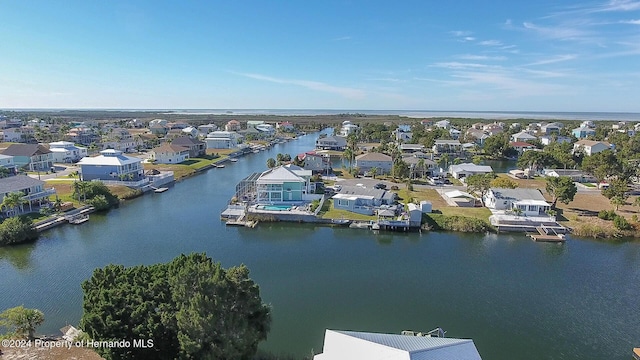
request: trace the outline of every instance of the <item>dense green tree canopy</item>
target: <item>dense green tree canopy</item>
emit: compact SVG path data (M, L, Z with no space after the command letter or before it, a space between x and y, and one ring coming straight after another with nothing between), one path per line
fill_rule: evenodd
M555 208L558 201L567 204L573 200L577 192L577 188L575 184L571 178L566 176L562 176L558 177L546 177L546 190L553 198L552 207Z
M44 322L44 315L40 310L25 308L23 305L8 309L1 313L0 314L0 327L4 327L10 333L12 333L19 337L32 339L34 336L35 329Z
M127 339L153 339L153 348L100 348L99 353L107 359L251 359L256 352L258 343L266 338L270 324L270 308L261 301L258 287L249 277L249 271L244 265L226 270L203 254L180 255L170 263L126 268L118 265L109 265L104 268L95 270L91 278L82 284L84 293L83 312L80 326L94 340L103 341Z
M465 182L467 186L467 190L470 192L479 192L482 200L484 203L484 197L491 187L491 183L496 175L493 173L489 173L485 174L477 174L471 175L466 177Z

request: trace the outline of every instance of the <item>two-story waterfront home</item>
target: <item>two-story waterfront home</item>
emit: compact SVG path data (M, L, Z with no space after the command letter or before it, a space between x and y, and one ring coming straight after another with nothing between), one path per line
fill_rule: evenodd
M524 142L533 141L537 139L537 137L533 135L532 135L526 131L521 131L511 136L511 141L516 142Z
M435 175L437 172L437 165L434 161L427 158L416 156L412 154L408 156L403 156L402 160L409 165L410 173L410 178L415 178Z
M209 133L205 139L207 149L229 149L237 147L237 133L228 131L216 131Z
M332 168L330 158L327 154L317 153L313 151L308 152L304 153L298 155L298 159L304 162L303 168L306 170L310 170L314 173L326 174L330 173Z
M49 171L53 165L53 156L52 152L41 145L37 144L12 144L1 153L5 155L13 156L16 167L20 168L24 168L30 171Z
M613 148L612 145L607 142L602 141L584 140L585 139L577 141L574 145L573 152L582 151L585 155L590 156L596 153Z
M16 166L14 162L14 157L8 155L0 154L0 167L7 169L10 174L15 174L16 172Z
M311 185L310 180L312 172L293 165L281 166L268 170L263 173L256 179L255 184L258 204L266 204L282 202L294 202L306 200L305 195L310 192Z
M435 154L454 153L458 153L462 150L462 145L459 140L453 140L439 139L435 141L432 150Z
M353 124L352 122L347 120L342 123L342 126L340 130L340 136L344 137L348 137L351 134L357 132L359 128L358 125Z
M189 149L185 147L176 145L172 143L164 143L156 148L153 148L150 152L150 159L160 164L177 164L189 159Z
M241 124L239 121L235 120L231 120L225 124L225 131L231 132L232 131L240 131L241 129Z
M368 153L362 154L355 157L355 166L360 169L360 172L363 173L367 172L374 168L378 169L377 170L377 174L389 174L393 166L393 161L391 156L381 153L372 152Z
M0 203L3 201L4 197L11 193L18 192L24 194L23 200L27 202L20 206L20 212L25 211L27 205L29 212L34 211L34 208L50 202L49 197L56 194L56 190L52 188L48 189L44 189L45 182L25 175L17 175L0 179ZM3 212L11 211L13 209L2 209Z
M316 140L316 149L328 150L343 151L347 146L347 142L344 137L334 136L329 136L325 137L322 137Z
M582 126L572 130L572 135L579 139L584 139L590 136L595 136L596 132L595 129L589 128L591 127Z
M64 141L60 141L49 143L49 149L52 153L54 163L66 163L77 162L88 154L87 148L73 145L75 143Z
M101 151L99 156L93 157L85 157L79 161L81 179L84 181L98 180L115 181L138 181L144 178L144 172L140 158L124 155L122 151L111 149Z
M173 145L185 147L189 150L189 157L197 157L205 155L207 146L206 142L198 140L198 139L187 136L182 136L174 139L171 143Z

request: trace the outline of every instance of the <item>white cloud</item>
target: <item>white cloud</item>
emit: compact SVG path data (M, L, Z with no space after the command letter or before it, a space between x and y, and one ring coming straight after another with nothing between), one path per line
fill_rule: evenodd
M626 0L611 0L606 4L600 7L600 11L624 11L622 12L640 10L640 1Z
M504 56L493 56L479 55L463 54L465 55L461 55L457 56L457 58L465 60L480 61L502 61L508 59Z
M620 21L620 23L625 24L640 25L640 19L634 19L636 20L632 20Z
M353 38L350 36L344 36L340 37L332 39L332 41L343 41L350 40Z
M524 65L525 66L532 66L549 64L561 62L571 60L577 58L577 55L570 54L566 54L564 55L560 55L545 59L540 60L535 62Z
M458 37L464 37L472 35L472 32L468 31L452 31L450 32L453 36Z
M501 41L497 40L487 40L479 42L480 45L487 46L502 46L503 44Z
M544 37L563 40L568 40L582 38L590 34L583 30L577 28L564 26L541 26L528 22L524 22L523 27L528 30L535 32Z
M439 62L441 63L436 63L430 66L434 67L450 69L464 69L483 68L487 68L494 67L496 66L485 65L487 64L472 63L450 62Z
M286 79L276 78L259 74L245 73L235 73L248 78L282 84L287 84L299 86L312 90L313 90L336 94L351 99L361 99L365 97L365 92L358 89L346 87L340 87L320 82L315 81L291 79Z

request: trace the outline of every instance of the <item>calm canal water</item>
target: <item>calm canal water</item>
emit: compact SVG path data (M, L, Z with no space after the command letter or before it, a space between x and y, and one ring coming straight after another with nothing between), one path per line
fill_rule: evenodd
M280 152L295 154L312 148L316 135L310 135L262 153L251 155L223 169L216 169L179 183L163 194L150 194L130 202L104 215L92 215L89 223L79 226L64 226L47 232L34 244L0 249L0 309L21 305L43 309L47 319L40 332L55 333L67 323L77 324L81 316L81 282L89 277L93 269L111 263L130 265L166 262L181 253L204 252L227 267L243 263L248 265L265 301L273 305L273 327L263 348L274 352L304 355L321 350L325 328L397 333L408 329L425 331L440 326L452 337L473 338L484 359L630 359L631 347L640 345L640 244L636 242L612 243L570 239L563 245L534 243L521 235L468 235L449 233L373 234L369 231L290 224L261 224L256 229L227 228L218 219L239 180L250 173L266 168L266 160Z

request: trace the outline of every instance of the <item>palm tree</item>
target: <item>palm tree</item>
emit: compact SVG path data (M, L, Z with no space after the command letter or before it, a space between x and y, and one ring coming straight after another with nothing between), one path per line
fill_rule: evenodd
M421 171L421 178L424 178L425 176L425 160L421 158L418 162L417 165Z
M347 159L349 163L349 168L351 168L353 163L354 153L352 149L348 148L346 148L343 152L342 157L343 159Z
M275 167L276 165L276 160L272 158L269 158L267 161L267 167L270 168L270 169Z
M6 194L0 206L7 209L7 213L17 213L17 209L27 202L24 198L24 193L20 192L13 192Z
M377 167L374 167L370 169L369 172L371 175L374 180L377 174L378 170L378 168Z

